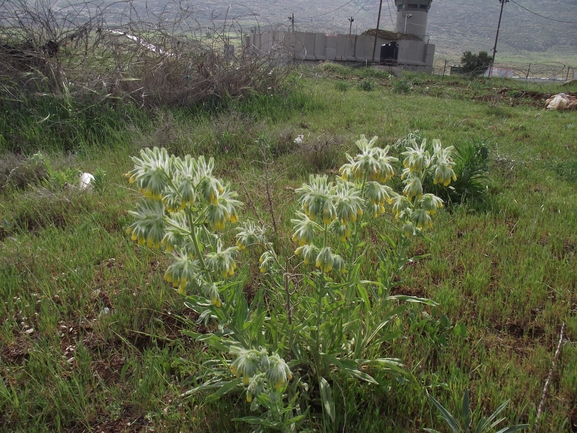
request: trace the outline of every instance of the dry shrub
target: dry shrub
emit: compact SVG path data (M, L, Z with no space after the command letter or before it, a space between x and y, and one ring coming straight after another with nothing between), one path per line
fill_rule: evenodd
M329 135L322 135L315 138L306 138L301 146L304 161L308 163L312 172L322 172L327 171L334 172L338 172L338 168L345 162L343 159L343 151L344 143L341 137Z
M31 186L36 186L41 184L49 178L49 174L48 169L44 163L40 160L20 157L10 153L5 153L0 159L0 192L11 188L20 189L24 189Z
M128 95L140 104L146 106L188 106L200 103L207 103L215 106L226 100L235 99L254 93L263 93L278 89L290 70L284 66L274 66L268 58L251 58L240 56L229 58L223 53L218 52L212 45L202 45L196 41L191 42L182 42L176 46L178 51L164 51L160 55L154 52L146 51L135 57L129 72L117 80L118 87L124 96Z

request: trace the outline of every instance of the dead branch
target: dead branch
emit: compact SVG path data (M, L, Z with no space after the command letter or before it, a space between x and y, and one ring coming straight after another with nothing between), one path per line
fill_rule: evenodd
M544 407L548 392L549 387L553 374L555 367L561 351L562 343L564 336L565 322L563 322L557 347L553 358L551 367L546 381L544 386L540 403L538 407L535 424L534 423L533 433L536 433L538 430L539 420L541 416Z

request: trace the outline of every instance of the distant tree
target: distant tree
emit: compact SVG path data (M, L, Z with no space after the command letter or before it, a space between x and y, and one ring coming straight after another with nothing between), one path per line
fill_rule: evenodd
M479 75L485 72L491 63L491 58L486 51L480 51L479 54L474 54L470 51L465 51L461 60L463 73L474 75Z

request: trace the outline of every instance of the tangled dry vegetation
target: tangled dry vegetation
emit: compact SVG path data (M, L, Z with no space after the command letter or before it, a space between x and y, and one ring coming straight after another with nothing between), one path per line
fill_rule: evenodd
M237 98L253 92L265 92L278 88L291 67L282 61L282 53L257 58L245 56L241 46L243 29L237 20L220 17L209 25L197 22L191 9L181 3L168 3L161 12L152 12L147 8L140 10L130 2L118 2L104 6L91 2L74 5L57 6L48 0L42 0L33 4L22 0L7 0L0 11L0 95L4 100L20 101L48 94L61 96L66 103L72 97L79 97L94 103L121 99L143 106L185 106L207 102L215 103L224 98Z

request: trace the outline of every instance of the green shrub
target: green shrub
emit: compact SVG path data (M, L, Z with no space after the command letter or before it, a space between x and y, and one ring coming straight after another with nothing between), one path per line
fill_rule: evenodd
M479 75L484 73L491 64L491 58L486 51L481 51L477 54L474 54L470 51L465 51L461 59L462 67L462 72L466 74L475 75Z
M369 92L375 90L376 86L376 83L371 79L366 78L366 79L361 80L357 85L358 90Z
M351 86L348 82L342 81L336 81L335 84L335 88L343 93L347 91Z
M403 93L405 94L410 92L412 87L410 82L405 78L398 78L400 79L395 79L391 81L392 84L392 88L395 93Z

